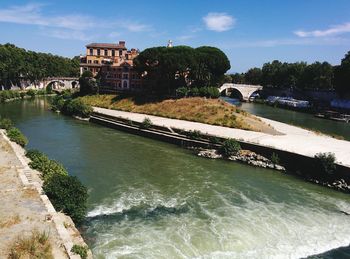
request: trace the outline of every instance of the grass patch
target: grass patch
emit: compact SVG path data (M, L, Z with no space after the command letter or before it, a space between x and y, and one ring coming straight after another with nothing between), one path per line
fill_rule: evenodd
M238 114L236 107L219 99L211 99L196 97L176 99L158 100L150 100L140 97L134 97L110 95L92 95L82 97L81 100L88 105L111 109L146 114L164 117L199 122L214 125L259 131L256 129L264 123L260 121L246 112L239 111ZM268 125L263 126L268 127Z
M49 233L44 231L45 232L41 232L34 230L30 236L24 237L20 237L12 244L10 248L10 252L8 258L12 259L27 258L42 258L49 259L53 258L52 253L52 249L51 245L49 241Z
M5 220L6 219L1 220L0 223L0 228L7 228L17 224L21 221L20 216L17 214L13 216Z

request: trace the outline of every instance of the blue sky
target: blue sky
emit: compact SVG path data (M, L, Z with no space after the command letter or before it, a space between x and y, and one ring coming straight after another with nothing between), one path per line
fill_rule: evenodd
M170 38L176 45L189 45L194 47L208 45L219 47L226 53L231 62L231 72L242 72L252 67L261 67L263 63L277 59L288 62L301 61L313 62L318 60L338 64L350 47L350 0L344 0L236 0L178 0L174 1L156 0L111 1L103 0L96 1L86 0L62 0L58 1L42 0L37 1L3 0L0 4L0 43L13 43L23 48L70 57L84 53L86 44L92 42L117 42L125 39L128 48L138 48L142 50L148 47L165 45Z

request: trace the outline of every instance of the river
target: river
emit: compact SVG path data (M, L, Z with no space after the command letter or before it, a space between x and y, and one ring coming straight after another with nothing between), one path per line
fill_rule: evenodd
M197 157L190 152L173 145L121 132L90 123L78 121L49 111L46 99L38 98L32 100L18 101L0 105L0 114L11 118L30 140L28 148L36 148L64 164L71 174L75 175L89 188L88 216L81 232L97 258L301 258L350 244L350 217L339 211L350 211L350 199L348 195L302 181L294 177L273 171L220 160L211 160ZM349 258L350 254L348 250L343 251L339 249L328 254L328 258Z
M325 119L317 118L312 114L274 107L268 105L255 103L249 103L245 102L241 103L236 99L225 97L221 98L228 102L236 105L241 107L241 109L248 111L248 112L259 116L278 121L313 130L321 132L326 134L343 137L346 140L350 141L350 123L340 122Z

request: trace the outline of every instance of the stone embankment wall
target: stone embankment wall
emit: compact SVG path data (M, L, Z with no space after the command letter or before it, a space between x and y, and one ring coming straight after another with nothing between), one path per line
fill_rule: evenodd
M42 186L39 176L40 173L30 168L28 164L29 160L25 155L24 149L15 143L11 142L7 137L4 131L0 129L0 138L4 139L9 144L15 155L20 162L20 166L16 166L19 173L19 177L25 189L26 188L35 189L40 196L41 201L44 206L46 210L46 220L52 221L54 225L57 232L58 239L55 243L59 242L59 246L64 248L67 258L78 259L80 258L80 256L72 253L71 250L74 244L85 246L87 246L73 222L70 217L61 213L56 211L53 206L48 197L43 193ZM90 250L88 252L88 258L92 258L92 254ZM55 258L58 255L54 255Z

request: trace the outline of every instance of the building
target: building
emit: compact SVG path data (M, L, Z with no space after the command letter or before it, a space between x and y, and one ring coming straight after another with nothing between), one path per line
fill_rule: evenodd
M86 56L82 56L80 60L80 70L81 74L85 71L91 71L94 76L101 75L101 88L100 90L108 92L113 92L125 90L137 90L141 88L142 84L141 78L134 68L133 65L133 60L140 52L136 49L128 50L125 45L125 41L119 41L119 44L101 43L93 43L86 45Z

